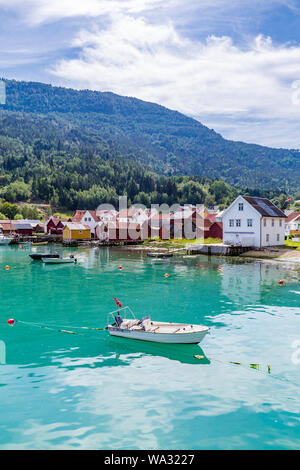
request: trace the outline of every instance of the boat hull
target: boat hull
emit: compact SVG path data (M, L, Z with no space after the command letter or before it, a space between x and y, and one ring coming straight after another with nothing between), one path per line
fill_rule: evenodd
M51 259L55 258L55 259L59 258L59 254L55 254L39 253L33 253L28 255L34 260L42 260L42 258L46 259L47 258Z
M167 333L158 333L143 331L129 330L111 327L107 327L111 336L116 336L125 338L130 339L140 340L159 343L178 344L197 344L201 342L209 330L209 327L205 330L188 333L181 334Z
M9 244L12 240L12 238L3 238L1 239L0 240L0 246L4 246Z
M46 264L66 264L75 263L75 259L68 259L50 258L42 258L42 262Z

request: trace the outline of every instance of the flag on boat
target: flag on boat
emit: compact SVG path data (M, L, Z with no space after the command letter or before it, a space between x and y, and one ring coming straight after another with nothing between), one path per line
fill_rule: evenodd
M117 306L120 307L122 307L122 304L117 298L113 297Z

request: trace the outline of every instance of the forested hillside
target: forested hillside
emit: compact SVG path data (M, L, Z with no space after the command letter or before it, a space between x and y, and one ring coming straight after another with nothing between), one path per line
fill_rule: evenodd
M147 205L154 202L200 202L226 204L238 193L232 186L270 191L270 195L299 190L300 172L300 155L298 151L280 150L228 141L198 122L179 113L157 105L108 93L93 92L88 90L78 91L36 83L6 81L7 104L0 106L0 197L8 201L27 200L38 200L51 201L54 205L70 208L93 207L101 202L114 202L119 194L128 194L131 202L142 202ZM228 184L217 181L213 179L225 180Z

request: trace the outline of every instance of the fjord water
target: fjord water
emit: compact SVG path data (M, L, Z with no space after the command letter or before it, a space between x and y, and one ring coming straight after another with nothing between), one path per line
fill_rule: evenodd
M295 347L300 347L300 274L295 266L276 263L200 257L175 257L162 265L155 264L143 254L111 249L66 249L56 247L63 255L75 254L79 264L48 266L30 260L27 254L40 248L0 247L1 304L0 322L0 449L281 449L300 448L300 355ZM106 325L107 313L114 309L113 295L138 314L150 314L154 320L198 323L210 326L211 330L201 345L161 345L109 337L106 331L87 330L78 327L102 327ZM13 327L6 324L9 317L20 320ZM57 331L62 329L79 333L75 335ZM251 363L260 364L259 369L250 367ZM280 278L286 281L282 287L278 283Z

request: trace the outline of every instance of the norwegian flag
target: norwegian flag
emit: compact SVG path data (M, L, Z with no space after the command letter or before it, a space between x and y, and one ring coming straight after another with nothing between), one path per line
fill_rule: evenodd
M113 297L117 306L120 307L122 307L122 303L115 297Z

